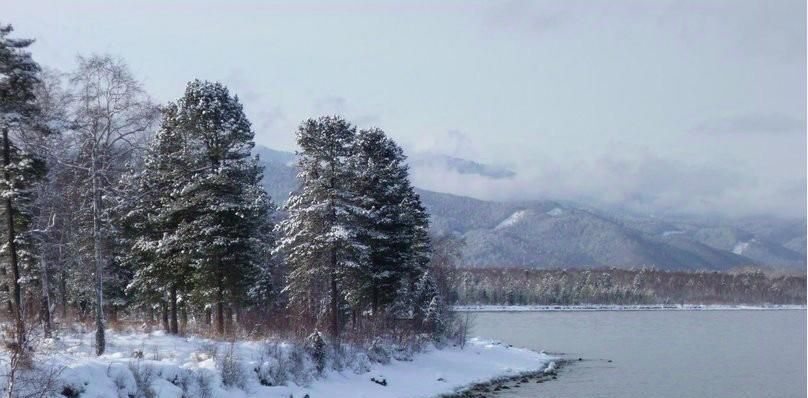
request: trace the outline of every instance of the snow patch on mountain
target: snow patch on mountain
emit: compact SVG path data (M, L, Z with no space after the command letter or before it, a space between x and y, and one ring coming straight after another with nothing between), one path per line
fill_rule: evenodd
M741 255L746 251L750 244L751 243L755 241L753 238L752 240L744 242L737 242L734 247L733 246L732 252L736 254Z
M546 213L547 214L554 217L558 217L564 214L564 210L558 207L556 207Z
M510 227L518 223L522 220L529 214L528 210L519 210L510 215L510 216L499 223L495 228L495 230L499 230Z

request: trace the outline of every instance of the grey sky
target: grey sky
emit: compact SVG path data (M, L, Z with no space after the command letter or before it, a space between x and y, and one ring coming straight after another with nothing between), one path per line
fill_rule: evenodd
M732 215L767 214L804 217L806 196L806 13L804 1L711 1L566 1L300 3L175 1L2 1L2 21L14 24L19 35L37 38L33 54L43 64L62 69L72 68L76 54L98 52L122 56L160 102L179 97L186 81L195 77L226 82L243 100L256 129L258 143L280 149L294 149L293 129L302 119L324 113L342 113L362 127L378 124L412 151L432 151L507 166L518 172L512 180L493 180L439 170L414 170L418 186L491 199L519 199L545 197L622 205L648 212L676 211Z

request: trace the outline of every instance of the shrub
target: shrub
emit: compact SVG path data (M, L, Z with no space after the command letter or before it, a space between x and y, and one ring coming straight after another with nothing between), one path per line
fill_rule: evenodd
M371 362L367 354L359 352L355 354L351 363L351 368L355 374L363 374L369 372L370 368Z
M231 343L225 353L216 359L216 367L221 372L222 382L225 386L232 387L237 387L242 389L246 389L248 385L248 379L246 373L243 368L241 361L235 349L235 345Z
M142 361L138 360L129 363L128 367L133 376L138 395L147 398L156 398L156 393L152 387L152 384L155 378L154 369L151 365L145 364Z
M326 343L322 335L319 331L316 330L306 338L305 346L307 352L311 357L314 363L318 373L322 374L325 368L326 362Z
M292 380L299 385L308 385L312 378L310 363L308 360L308 356L305 350L300 345L292 345L289 347L288 354L284 359L288 364L288 373L292 376Z
M378 338L374 338L367 350L367 357L373 362L384 364L388 364L391 358L391 354L389 348L384 344L383 340L377 337Z

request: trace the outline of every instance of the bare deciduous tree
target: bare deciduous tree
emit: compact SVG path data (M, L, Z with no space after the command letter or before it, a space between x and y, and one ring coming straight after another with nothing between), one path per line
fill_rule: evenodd
M106 260L104 249L107 239L106 233L107 223L104 213L104 196L112 193L128 159L142 147L142 143L157 121L158 109L153 103L122 61L108 56L79 57L77 70L69 75L71 129L66 140L71 150L72 159L65 159L64 163L77 170L82 181L76 184L84 189L86 202L89 206L88 216L92 239L92 255L95 289L96 352L100 356L105 349L104 329L105 323L104 312L103 284Z

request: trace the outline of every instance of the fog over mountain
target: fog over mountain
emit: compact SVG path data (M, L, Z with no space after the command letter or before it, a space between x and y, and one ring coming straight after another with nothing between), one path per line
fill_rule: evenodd
M584 203L552 199L505 201L484 200L419 188L419 193L431 216L432 230L438 234L453 234L463 238L465 244L462 251L464 264L471 266L490 267L524 266L538 268L573 267L635 267L648 266L666 269L701 269L722 270L747 266L757 266L796 270L805 268L806 219L802 218L785 219L768 216L737 218L675 215L657 216L637 212L618 207L599 207ZM426 158L420 155L409 158L412 175L442 173L453 174L449 179L473 177L491 181L508 180L516 177L505 169L469 160L431 154ZM265 186L275 200L282 203L297 186L293 164L294 154L258 146L257 151L265 165Z

